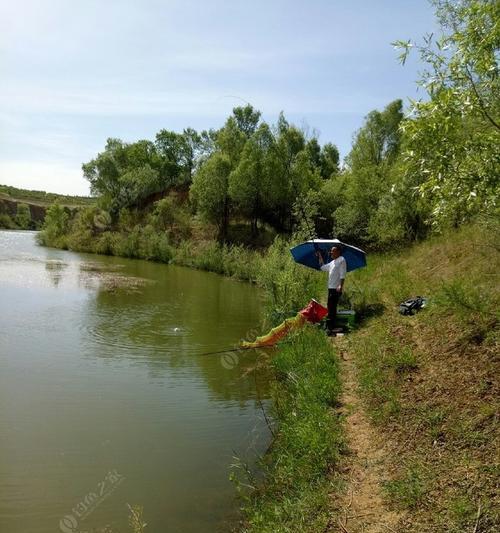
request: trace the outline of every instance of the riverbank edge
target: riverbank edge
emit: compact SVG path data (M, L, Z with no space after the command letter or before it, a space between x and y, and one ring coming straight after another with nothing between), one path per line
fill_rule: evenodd
M383 494L389 508L405 511L404 531L460 532L481 525L483 531L495 531L500 519L496 510L494 444L499 435L494 412L497 405L498 374L493 355L498 348L498 251L498 222L487 222L453 230L396 253L371 256L368 267L350 274L347 286L348 299L362 321L359 328L346 337L347 349L358 371L359 387L372 424L391 453L383 466L388 475L383 485ZM246 533L308 531L329 531L328 518L336 514L335 494L341 494L343 481L338 462L346 446L342 437L333 435L337 456L328 448L322 448L331 463L319 473L308 468L302 457L307 456L308 442L295 446L301 439L301 425L285 427L288 421L298 417L292 393L297 394L295 375L306 370L305 359L316 360L315 342L324 343L330 363L335 356L322 331L309 328L282 347L284 361L293 361L293 367L284 362L285 371L280 369L279 355L272 363L275 376L272 399L277 435L263 461L266 481L250 493L242 493L242 507L245 518L240 530ZM187 243L189 261L185 265L200 268L227 275L232 268L225 266L221 246L213 243L195 246ZM318 406L317 397L305 395L301 410L309 402L330 433L341 432L343 423L330 404L336 401L331 397ZM429 297L429 307L414 317L402 317L397 311L399 302L417 294ZM307 268L295 273L283 265L284 247L274 250L277 260L266 265L268 269L290 275L279 280L295 283ZM272 248L258 258L259 270L273 254ZM281 284L272 282L266 286L267 292L279 291ZM300 286L300 294L318 294L310 287ZM330 410L328 424L323 417L325 408ZM332 380L331 387L339 379L337 370ZM282 299L289 300L292 294L285 291ZM306 345L301 341L302 335L309 336ZM197 250L212 250L205 256ZM328 494L330 498L330 513L326 503ZM237 254L228 256L238 261Z
M271 428L274 433L271 445L261 461L261 467L264 475L263 482L259 484L248 475L242 483L240 478L236 477L242 504L244 519L236 531L243 533L319 532L327 530L331 521L331 495L340 492L342 481L337 471L343 455L346 451L343 418L338 409L342 389L338 356L329 339L319 327L308 325L281 345L279 352L272 359L265 362L271 367L274 378L271 387L272 408L270 414L274 422ZM247 486L253 487L249 493Z
M309 325L282 344L277 355L271 360L262 355L259 364L266 364L271 370L271 411L273 438L268 450L260 460L260 468L264 476L261 482L252 479L250 471L242 465L231 473L240 497L242 516L238 531L248 533L271 532L322 531L329 525L331 499L342 483L336 468L345 449L343 421L337 410L341 389L338 357L324 331ZM273 302L271 315L265 321L274 325L295 307L300 299L303 306L304 293L315 297L325 281L314 272L296 265L288 252L288 242L279 240L264 253L247 249L237 245L220 244L214 241L198 242L185 242L176 248L170 247L165 262L156 257L155 261L213 272L235 279L260 284ZM95 253L95 245L74 247L65 239L59 239L49 245L75 251ZM136 241L136 253L120 256L152 260ZM298 295L290 291L292 283L298 287ZM278 279L273 278L275 272L289 277ZM38 243L48 245L42 233ZM282 295L279 287L288 284ZM248 486L254 487L249 493Z
M128 233L106 231L97 236L91 233L75 238L72 234L55 236L49 234L43 229L38 234L37 241L40 245L77 252L145 260L165 264L172 264L215 273L243 281L257 283L258 272L264 254L259 251L250 249L241 245L219 243L215 240L188 240L182 241L176 245L172 245L164 233L141 230Z

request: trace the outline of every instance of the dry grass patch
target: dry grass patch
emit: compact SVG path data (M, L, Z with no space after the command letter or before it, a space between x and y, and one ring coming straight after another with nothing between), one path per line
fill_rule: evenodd
M361 391L372 419L386 439L389 452L385 467L390 479L385 485L386 498L393 507L408 510L400 531L429 532L491 532L500 530L499 469L498 465L499 433L498 429L499 389L498 251L488 245L492 235L478 228L466 228L462 231L419 245L401 257L381 258L375 262L373 278L368 271L359 277L358 288L368 287L386 309L383 315L371 318L348 341L349 351L356 359ZM416 294L430 297L430 306L413 317L401 317L397 312L398 301Z

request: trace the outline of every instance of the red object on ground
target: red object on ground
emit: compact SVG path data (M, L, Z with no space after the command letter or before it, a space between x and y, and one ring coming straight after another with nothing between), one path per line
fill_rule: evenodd
M299 312L306 320L312 323L320 322L323 318L327 316L328 312L327 308L318 303L316 300L312 299L308 305L304 309Z

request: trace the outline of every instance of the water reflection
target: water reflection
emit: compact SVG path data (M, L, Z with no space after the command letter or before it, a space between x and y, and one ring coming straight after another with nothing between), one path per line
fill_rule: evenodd
M58 287L63 275L64 270L68 267L68 264L62 261L58 260L52 260L48 259L50 260L45 260L45 269L47 273L49 279L56 288Z
M254 351L236 355L236 359L200 354L231 347L259 325L260 303L257 288L206 273L144 262L81 254L36 247L31 233L0 232L0 428L0 531L46 533L57 531L59 522L110 471L115 469L126 479L81 525L87 530L98 529L109 523L118 531L127 531L127 502L143 504L150 531L194 532L215 530L236 508L234 489L228 481L228 469L234 453L249 461L267 446L267 432L259 406L252 368L258 356ZM259 394L266 398L267 381L262 371L258 376Z
M259 321L260 303L253 287L202 272L193 271L178 267L141 264L150 279L122 274L113 291L108 288L115 282L101 282L95 291L95 297L88 299L81 323L87 344L87 352L94 356L109 358L118 357L133 360L138 364L145 364L149 366L151 376L158 377L176 368L181 374L183 369L190 373L196 370L201 374L216 398L241 402L255 398L256 394L253 379L248 379L248 374L255 365L257 354L254 350L236 353L226 356L213 352L238 347L240 340L255 336L255 326ZM263 384L262 393L267 396L267 387ZM136 280L147 280L140 286ZM134 288L134 294L129 289L131 284ZM129 280L120 285L123 278Z

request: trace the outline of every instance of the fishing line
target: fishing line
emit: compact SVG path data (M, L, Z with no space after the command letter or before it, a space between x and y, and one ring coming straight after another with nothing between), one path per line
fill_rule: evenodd
M223 350L206 352L198 354L196 355L201 356L215 355L219 354L228 353L237 351L244 350L244 348L240 347L236 348L228 349Z
M205 352L196 355L199 356L217 355L219 354L235 352L242 351L246 351L254 349L258 349L259 350L267 348L274 348L278 345L270 345L266 346L260 346L252 347L253 346L246 347L240 347L229 349L215 351ZM292 343L289 341L284 342L280 342L279 345L281 346Z

